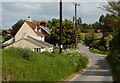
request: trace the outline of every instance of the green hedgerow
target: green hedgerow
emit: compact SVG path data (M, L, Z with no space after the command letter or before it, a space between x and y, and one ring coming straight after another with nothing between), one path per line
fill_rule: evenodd
M78 51L72 50L66 50L61 54L58 53L60 52L51 52L53 53L45 52L39 53L33 52L28 49L14 48L10 48L6 49L2 49L2 81L7 81L5 80L14 81L58 81L66 79L69 76L76 72L81 70L83 68L88 64L88 56L84 53ZM27 57L29 58L25 58L25 56Z

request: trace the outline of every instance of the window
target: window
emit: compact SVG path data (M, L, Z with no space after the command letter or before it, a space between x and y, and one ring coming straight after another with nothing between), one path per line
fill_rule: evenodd
M40 27L39 32L41 32L41 28Z
M36 33L37 31L37 26L35 29Z
M39 48L34 48L34 52L41 52L41 49Z
M44 36L41 36L41 40L44 41Z
M41 36L38 36L38 40L41 40Z

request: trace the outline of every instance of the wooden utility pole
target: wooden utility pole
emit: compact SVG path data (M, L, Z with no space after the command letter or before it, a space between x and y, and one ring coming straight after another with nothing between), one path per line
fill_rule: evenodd
M62 0L60 0L60 53L62 53Z
M81 5L80 4L76 2L73 2L73 3L75 6L75 21L76 33L75 34L76 40L75 43L76 41L75 45L76 49L77 49L77 6Z
M92 50L94 47L94 42L93 44L94 40L94 36L93 31L94 33L93 26L92 24Z

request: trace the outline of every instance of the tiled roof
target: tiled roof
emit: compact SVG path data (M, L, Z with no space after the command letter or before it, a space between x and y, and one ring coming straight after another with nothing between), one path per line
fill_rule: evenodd
M38 29L36 33L35 29L37 26L31 22L30 21L26 21L26 22L33 30L37 35L43 36L45 35L41 32L38 31Z

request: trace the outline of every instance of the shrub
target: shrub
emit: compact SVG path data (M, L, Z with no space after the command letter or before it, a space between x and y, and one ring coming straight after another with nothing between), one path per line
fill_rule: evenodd
M77 51L76 51L72 49L63 51L63 53L59 54L59 52L56 52L56 51L52 53L46 52L38 53L34 53L28 50L19 48L10 48L8 49L2 49L2 80L5 81L7 81L4 79L9 79L10 77L10 81L57 81L65 79L69 76L85 67L88 63L88 56L84 53ZM23 58L24 53L26 56L29 54L30 60L28 60L25 58ZM21 53L22 51L23 53ZM25 54L26 52L27 54Z
M92 39L95 38L93 39L97 39L97 37L96 33L93 33L93 37L92 38L92 32L91 29L85 37L85 43L88 47L92 42Z
M109 34L108 36L103 39L106 41L106 45L109 45L109 43L113 38L113 36Z
M94 43L94 48L98 49L96 48L98 48L100 44L100 40L94 40L93 45Z
M100 46L97 48L101 51L106 51L105 47L101 46Z
M110 49L109 54L107 57L108 60L111 64L114 70L115 74L119 81L120 81L120 29L114 33L115 35L110 44L110 48L109 51Z
M93 53L98 53L99 55L100 51L101 50L95 49L89 48L91 49L89 50Z
M2 52L6 51L5 52L12 55L20 56L28 60L30 60L31 56L33 55L33 51L29 50L31 49L23 48L25 49L21 48L17 48L11 47L6 49Z

